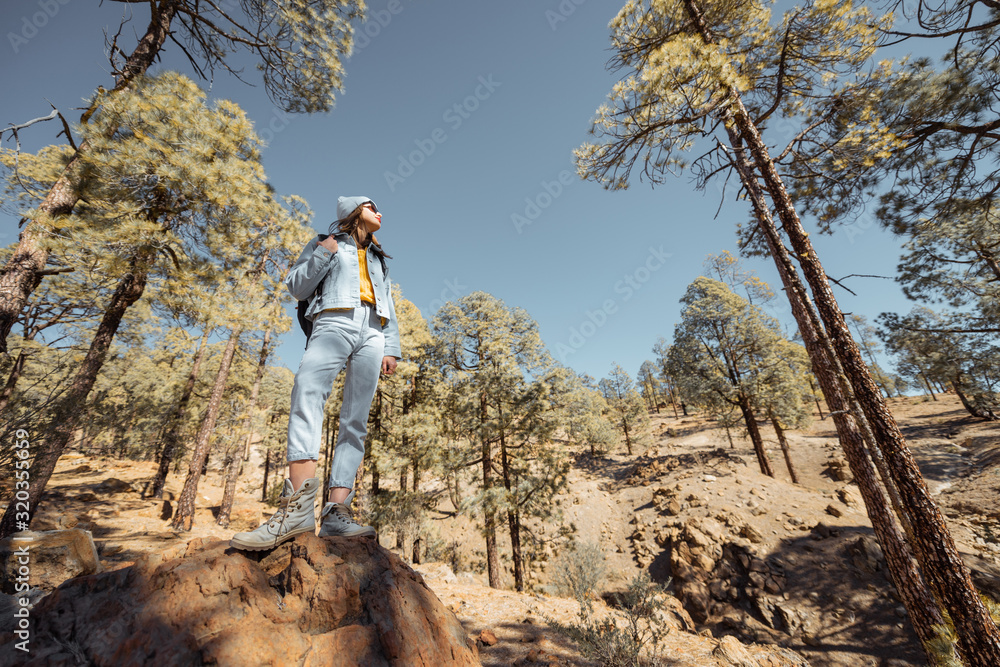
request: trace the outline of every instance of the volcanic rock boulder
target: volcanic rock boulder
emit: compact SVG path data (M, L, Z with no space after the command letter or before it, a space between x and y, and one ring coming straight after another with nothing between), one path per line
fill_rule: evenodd
M147 555L126 569L75 578L53 592L32 609L33 629L30 655L22 655L9 644L0 647L0 654L14 657L14 664L46 665L87 663L96 665L183 664L259 665L274 664L367 666L392 665L406 666L479 665L477 650L457 619L424 583L421 577L396 556L369 539L301 536L269 553L247 553L229 548L227 542L196 539L171 553Z

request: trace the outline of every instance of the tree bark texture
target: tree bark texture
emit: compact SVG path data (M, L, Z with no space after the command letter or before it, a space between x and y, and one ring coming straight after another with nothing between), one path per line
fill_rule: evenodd
M522 593L524 589L523 563L520 536L520 524L519 515L516 505L507 511L509 533L511 542L515 590ZM509 496L512 490L512 483L510 465L504 436L501 431L500 438L500 447L503 482Z
M249 400L243 429L246 433L242 447L235 447L232 458L227 467L225 485L217 522L221 527L228 527L231 513L235 498L236 485L243 466L243 461L249 460L250 446L253 435L253 415L256 409L263 376L266 369L267 360L270 354L270 329L265 332Z
M21 220L25 226L20 235L18 246L0 275L0 352L6 353L8 336L15 322L41 278L38 274L48 261L49 252L44 242L44 232L37 224L29 220ZM177 0L161 0L149 3L153 11L147 30L127 60L113 92L125 88L136 76L144 73L152 65L170 32L170 25L177 11ZM81 178L80 158L89 148L89 142L83 141L57 181L37 209L45 216L56 218L70 214L78 201Z
M813 294L818 311L838 358L888 464L888 469L900 492L907 514L912 517L916 551L924 575L953 621L958 640L958 651L968 667L994 667L1000 663L1000 632L980 599L965 565L900 431L851 336L821 264L756 126L750 117L737 91L730 87L730 119L749 150L754 164L763 181ZM690 16L705 43L713 43L695 0L683 0Z
M23 371L26 358L25 350L22 347L13 365L0 397L0 414L3 414L9 404L14 389Z
M772 416L771 421L778 441L782 451L786 466L793 484L798 484L800 483L791 459L788 443L783 429L778 419Z
M484 505L484 528L486 540L486 549L488 580L491 588L501 588L496 535L496 520L495 511L489 502ZM487 398L484 391L480 397L480 424L481 450L484 493L488 494L493 485L493 475L492 448L487 427Z
M83 408L123 317L128 308L140 298L145 288L148 275L148 253L142 252L132 261L131 270L120 280L91 343L88 352L70 386L54 408L48 436L41 444L41 450L31 463L27 505L27 520L21 521L17 517L19 503L10 502L0 522L0 539L5 538L18 531L27 529L40 501L57 462L77 428L84 412Z
M169 425L163 439L163 446L159 459L158 471L152 486L151 497L156 498L162 498L166 480L180 441L180 436L183 429L188 406L199 374L209 335L210 329L206 326L201 339L193 361L191 370L179 400L169 419Z
M774 477L774 472L764 445L763 440L758 427L757 422L748 398L744 395L740 393L738 405L745 423L758 460L759 465L762 473L770 477Z
M838 381L837 363L830 343L787 251L781 242L753 170L742 150L737 149L735 159L737 170L747 191L771 255L775 262L795 320L812 363L813 371L834 420L839 439L860 492L875 533L884 553L891 578L916 632L924 646L935 637L935 627L944 624L939 608L908 548L905 539L894 519L865 448L865 437L849 410L844 391L850 388ZM730 139L734 146L740 145L735 130L730 129ZM905 527L909 527L905 515L900 515ZM887 480L891 490L896 490L891 480ZM928 651L928 658L933 662L934 658Z
M211 437L214 430L235 351L241 331L235 328L231 333L220 362L206 412L199 430L185 482L177 503L177 509L171 527L175 529L189 531L193 522L198 487L204 467L207 463Z

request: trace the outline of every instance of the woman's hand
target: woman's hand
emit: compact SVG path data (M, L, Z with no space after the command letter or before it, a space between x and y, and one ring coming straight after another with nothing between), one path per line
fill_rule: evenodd
M382 362L381 367L381 371L383 375L392 375L395 370L397 365L397 361L395 357L391 356L384 356Z
M331 235L319 242L319 245L327 249L332 253L336 253L338 250L338 243L334 237Z

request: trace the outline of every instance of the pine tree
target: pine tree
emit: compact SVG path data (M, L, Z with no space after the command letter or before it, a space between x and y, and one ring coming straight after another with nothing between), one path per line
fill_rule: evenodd
M380 489L371 499L373 525L396 529L398 547L403 548L407 539L411 539L411 558L414 563L420 562L421 545L425 544L426 512L434 497L422 485L427 479L442 475L442 457L445 449L441 402L445 389L441 372L434 356L434 343L429 324L414 304L404 297L399 285L394 284L394 301L399 322L401 346L407 356L398 363L395 373L380 380L370 422L379 426L370 431L367 446L368 468L381 474L393 475L401 481L397 490Z
M350 54L353 42L350 21L362 16L365 4L359 0L250 0L224 7L194 0L161 0L149 3L150 17L148 26L128 57L116 39L108 51L115 86L107 92L102 86L80 121L85 127L99 114L101 106L121 97L131 101L134 86L161 57L168 37L182 46L181 50L199 75L210 79L217 68L234 73L229 54L245 49L256 57L267 93L280 109L290 112L330 111L343 81L342 59ZM101 130L84 132L83 141L73 149L63 171L35 211L26 214L17 249L0 275L0 352L6 352L6 338L32 291L38 286L49 258L49 235L60 226L60 220L73 212L86 181L86 157ZM144 122L156 122L146 114L136 114Z
M592 458L604 456L618 440L615 425L612 421L611 409L607 401L597 389L593 378L582 374L575 385L575 390L567 400L567 434L570 444L587 448Z
M678 403L676 383L670 374L669 368L670 344L666 338L660 337L652 349L657 355L657 362L659 374L658 378L661 384L664 388L670 401L675 418L679 417L678 412ZM685 405L681 402L682 415L687 416L687 410Z
M181 431L185 424L189 404L198 378L208 339L211 332L207 326L201 336L191 364L191 368L174 408L168 417L164 426L164 433L161 439L161 446L158 455L158 469L151 486L150 497L155 498L162 498L165 485L169 470L179 446Z
M463 465L479 464L483 478L476 495L465 502L483 515L489 585L494 588L501 587L496 535L500 513L506 513L511 540L515 587L523 590L523 556L521 552L521 524L528 516L544 516L551 511L555 495L566 486L568 464L562 451L554 445L550 437L563 422L573 389L569 371L556 365L542 343L535 323L522 309L510 308L488 293L476 292L444 305L434 318L433 329L440 359L449 387L448 407L458 431L468 435L472 450Z
M750 180L761 180L804 273L833 350L887 462L888 470L913 521L915 549L925 575L955 623L961 656L973 666L1000 661L1000 634L977 596L967 570L897 426L852 339L825 274L761 132L765 119L777 111L793 118L809 98L817 98L830 89L840 73L860 71L875 49L877 26L865 10L857 10L849 3L816 2L788 15L781 32L771 25L769 8L760 3L682 1L661 3L629 3L612 24L617 55L612 64L640 72L617 85L611 96L617 108L601 107L595 127L607 141L602 145L586 145L577 151L581 172L614 187L626 187L629 171L639 155L646 154L644 173L653 180L663 178L668 167L681 163L678 153L691 147L696 139L717 129L725 132L728 146L720 143L711 153L714 157L728 150L746 151ZM897 144L891 132L868 132L862 145L873 160ZM768 219L758 214L758 223L772 248L776 230L767 228ZM705 179L718 171L703 165Z
M735 410L739 411L756 453L761 472L770 476L774 474L759 428L755 411L763 409L769 402L767 386L780 384L777 375L786 366L775 356L782 340L779 327L776 321L735 293L724 283L700 276L690 285L681 301L685 307L675 331L670 360L671 374L677 379L681 393L690 402L705 406L715 416L724 418Z
M953 333L955 321L924 307L917 307L904 317L889 313L880 314L880 334L890 351L902 356L902 363L914 373L922 375L925 382L940 381L951 386L969 414L976 418L995 421L1000 413L1000 390L995 375L997 352L996 335L989 333Z
M625 440L627 453L629 457L633 455L634 446L648 444L648 421L646 407L630 376L618 363L614 364L608 377L601 380L598 386L607 403L616 425Z
M659 415L660 409L660 383L657 377L657 370L656 366L652 361L646 360L640 367L637 377L639 384L639 389L640 393L646 402L648 411L655 411Z
M233 103L219 102L214 110L204 106L204 93L187 78L166 72L105 100L83 131L92 148L81 159L81 168L89 174L87 202L74 215L60 221L61 236L85 249L100 262L101 270L119 281L90 344L89 351L54 409L44 442L32 464L31 507L35 509L53 468L80 420L81 408L90 392L125 313L150 286L153 294L162 297L191 290L199 279L226 283L228 271L238 270L245 256L241 247L263 219L294 220L272 195L259 164L258 142L245 115ZM0 519L0 534L7 535L16 530L13 507Z

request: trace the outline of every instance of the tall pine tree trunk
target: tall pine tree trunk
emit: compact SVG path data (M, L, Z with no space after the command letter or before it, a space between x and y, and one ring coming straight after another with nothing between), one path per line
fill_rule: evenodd
M736 123L751 152L760 171L811 288L821 317L845 372L886 459L907 511L912 518L915 536L919 544L917 556L923 556L922 570L954 622L960 655L969 667L986 667L1000 664L1000 631L990 617L973 584L969 573L900 431L850 334L821 265L762 141L741 103L737 98Z
M237 443L228 454L225 460L224 487L223 497L216 522L220 527L228 528L230 521L230 517L235 496L235 489L244 461Z
M799 480L794 467L790 456L790 452L787 439L779 421L776 417L772 416L770 420L781 448L788 472L792 483L799 484Z
M938 399L934 391L923 370L922 369L918 371L918 375L924 384L931 396L934 401L937 401Z
M515 590L522 593L524 589L523 561L520 534L520 520L516 502L511 502L517 500L512 497L512 487L511 472L504 434L501 430L500 437L500 447L503 482L508 494L509 501L513 507L507 511L508 525L511 543Z
M631 456L633 453L632 442L629 431L628 425L628 421L623 414L622 421L622 425L626 442L627 450L628 455Z
M486 542L487 567L489 586L493 588L500 588L500 578L496 536L496 517L491 500L484 504L483 510L484 516L484 527ZM481 455L483 475L483 493L488 495L493 486L493 454L487 424L488 415L486 393L482 391L480 397L480 423Z
M270 471L272 454L270 449L265 449L264 471L261 497L261 502L266 502L267 498L267 490Z
M22 374L26 358L25 350L22 348L19 352L0 396L0 414L3 414L7 407L17 382Z
M419 528L413 540L411 554L412 552L411 560L413 564L420 564L420 553L422 542L422 535ZM415 460L410 463L413 469L413 479L412 490L415 495L419 492L419 486L420 470L417 461Z
M731 87L726 91L730 101L730 119L748 148L754 164L762 178L813 294L818 311L837 356L888 464L888 469L899 489L906 511L913 519L914 536L918 543L915 550L925 576L954 623L959 653L968 667L994 667L1000 663L1000 630L990 617L973 584L969 573L900 431L851 336L821 264L757 128L744 106L737 90ZM683 0L691 19L706 44L714 42L695 0Z
M935 628L943 623L939 608L924 580L891 513L883 491L878 483L874 467L865 450L866 439L850 411L845 395L851 391L840 371L835 354L788 253L781 242L753 170L741 148L737 149L735 157L736 166L754 209L759 225L776 265L806 349L812 362L814 374L826 401L852 473L858 486L874 531L885 556L890 576L922 645L926 647L935 636ZM910 533L910 525L903 510L894 484L884 471L883 476L900 519ZM730 139L734 146L739 146L738 136L730 129Z
M811 377L808 379L810 387L811 392L814 398L815 403L817 408L819 417L821 420L824 419L824 415L822 407L819 398L816 394L816 387Z
M767 476L774 477L774 473L760 433L754 413L747 397L741 393L738 398L738 404L745 423L758 460L761 472Z
M228 527L233 504L235 499L235 490L243 462L249 459L250 447L253 436L253 414L256 409L263 376L266 369L267 360L270 354L270 330L265 331L255 376L248 403L248 410L243 429L246 433L242 449L237 446L227 467L224 492L217 521L219 526Z
M31 463L26 516L17 517L19 503L10 503L0 521L0 539L6 538L16 531L27 530L58 460L77 428L84 412L83 408L123 317L128 308L140 298L146 286L150 252L142 251L131 261L131 271L120 280L91 343L88 352L71 384L54 408L48 436L40 444L42 448Z
M166 480L179 444L180 436L183 429L188 405L194 390L210 332L210 328L206 326L201 339L193 361L192 367L179 400L168 421L168 429L163 438L163 446L159 459L158 470L152 486L151 497L156 498L162 498Z
M396 548L405 553L405 541L406 533L404 523L402 521L396 528ZM408 480L408 466L404 465L401 470L399 483L400 495L401 498L406 493Z
M241 331L237 328L232 331L221 359L205 415L201 424L188 470L188 474L177 503L177 509L171 527L178 530L190 531L193 521L198 487L203 469L208 459L210 440L215 426L236 347Z
M18 245L7 264L0 273L0 352L6 353L8 336L18 316L27 302L28 297L41 281L40 273L48 260L49 252L44 243L44 231L39 229L39 225L30 220L22 220L24 227L20 235ZM152 64L169 34L171 23L176 13L178 2L174 0L161 0L148 5L152 8L152 16L146 31L133 52L126 61L114 91L127 87L135 76L143 74ZM71 214L79 198L79 188L81 180L81 157L89 148L89 142L83 141L38 208L39 212L46 217L58 218ZM82 118L85 123L89 112Z

